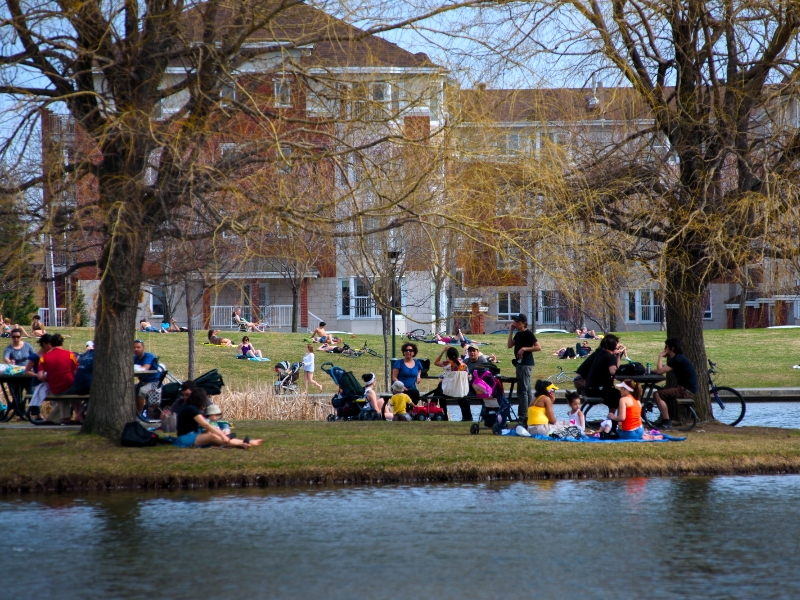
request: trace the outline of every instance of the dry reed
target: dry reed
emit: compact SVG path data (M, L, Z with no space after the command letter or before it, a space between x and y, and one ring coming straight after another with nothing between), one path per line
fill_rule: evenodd
M220 396L214 397L214 402L220 406L226 419L234 421L239 420L272 420L295 421L315 421L324 420L331 412L330 398L316 398L300 393L280 395L276 394L273 387L265 383L252 386L242 390L224 390Z

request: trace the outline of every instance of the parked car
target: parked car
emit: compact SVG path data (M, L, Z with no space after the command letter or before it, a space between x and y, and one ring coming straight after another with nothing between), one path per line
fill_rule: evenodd
M572 332L562 329L550 328L544 328L535 330L535 334L539 335L544 334L567 334ZM507 329L503 329L490 332L490 334L502 334L507 335L509 330Z

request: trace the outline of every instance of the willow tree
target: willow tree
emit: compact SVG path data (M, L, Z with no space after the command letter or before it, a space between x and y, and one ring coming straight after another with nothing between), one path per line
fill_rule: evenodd
M100 282L96 320L96 364L90 404L83 430L116 438L124 423L134 418L133 387L130 358L140 286L152 242L173 238L185 245L225 234L242 237L278 220L318 235L336 235L363 212L358 202L343 203L340 194L325 195L299 208L263 193L264 173L285 177L287 162L340 164L387 139L401 144L406 134L401 126L360 140L343 136L340 124L351 121L387 121L400 118L406 99L398 106L380 97L381 112L371 105L374 96L356 97L369 83L354 86L340 79L385 63L398 48L371 35L392 28L384 22L363 31L298 0L213 0L188 3L178 0L54 2L6 0L0 30L3 39L1 92L14 131L1 142L2 159L24 153L40 116L45 144L44 175L26 179L2 191L10 193L43 185L42 201L28 207L40 230L56 232L83 240L75 268L95 268ZM311 94L330 110L318 111L312 120L295 105ZM424 208L406 204L389 226L418 220ZM435 74L436 68L426 57L405 52L404 63ZM362 6L352 20L370 20L369 6ZM395 199L376 198L371 210L386 202L394 206Z

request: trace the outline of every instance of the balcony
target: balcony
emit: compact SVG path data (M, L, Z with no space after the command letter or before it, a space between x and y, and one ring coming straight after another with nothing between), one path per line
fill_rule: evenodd
M211 312L210 327L213 329L229 329L234 328L232 319L232 315L235 309L241 308L241 318L247 321L252 321L254 316L250 306L229 306L211 305ZM292 321L292 305L272 305L259 307L259 322L269 327L284 328L291 327Z

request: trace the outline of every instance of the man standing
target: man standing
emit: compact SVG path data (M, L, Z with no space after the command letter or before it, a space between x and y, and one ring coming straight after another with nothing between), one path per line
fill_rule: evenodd
M656 368L653 373L665 374L671 371L675 374L677 385L672 387L661 389L654 394L654 398L660 410L661 417L655 425L660 429L670 430L672 426L668 411L667 402L673 402L683 398L693 398L698 390L698 381L695 367L683 353L680 338L670 338L665 341L665 349L658 356ZM665 356L668 360L666 365L662 365L662 361Z
M533 391L531 387L531 375L534 364L533 352L541 351L541 347L532 331L527 328L527 317L523 314L519 314L512 317L507 343L508 348L514 348L517 381L518 417L522 423L527 423L528 406L533 400Z
M144 408L147 396L150 390L154 389L159 379L158 373L139 376L139 382L140 382L136 397L137 412L141 414ZM145 371L157 368L155 356L145 351L144 342L141 340L134 340L134 365Z

